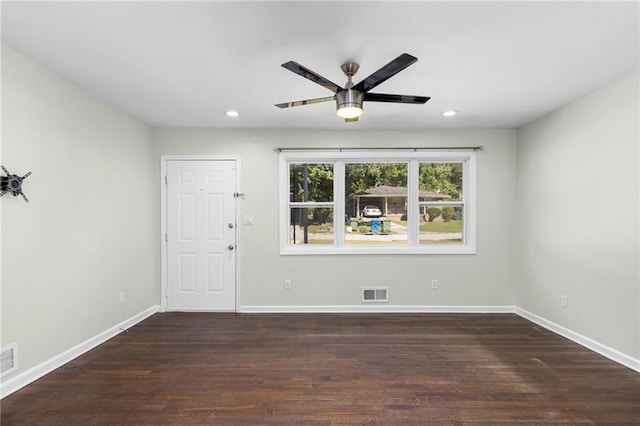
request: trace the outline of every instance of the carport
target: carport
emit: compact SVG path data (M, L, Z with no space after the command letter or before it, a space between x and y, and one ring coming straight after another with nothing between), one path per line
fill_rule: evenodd
M360 216L361 207L369 204L378 206L381 209L383 216L394 215L402 215L406 213L406 209L407 187L396 187L380 185L382 186L373 187L352 195L353 205L352 217ZM442 201L452 198L448 195L435 192L425 191L419 191L419 197L421 201Z

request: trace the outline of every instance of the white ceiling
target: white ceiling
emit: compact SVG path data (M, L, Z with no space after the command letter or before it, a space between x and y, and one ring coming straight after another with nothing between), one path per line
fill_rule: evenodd
M165 2L1 2L3 42L153 126L237 128L352 129L510 128L522 126L640 68L640 5L639 1L613 2L505 2L359 1ZM335 116L335 104L331 102L286 109L275 108L275 103L332 95L330 91L279 66L290 59L341 85L347 80L338 67L349 59L361 64L356 83L405 51L419 58L418 62L375 88L372 92L432 96L425 106L368 102L364 106L365 112L358 123L346 123ZM441 113L449 108L461 111L455 118L442 117ZM223 114L228 109L237 109L242 115L234 120Z

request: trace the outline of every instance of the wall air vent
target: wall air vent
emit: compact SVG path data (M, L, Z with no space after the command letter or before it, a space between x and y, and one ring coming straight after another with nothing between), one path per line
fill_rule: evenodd
M388 287L380 287L368 288L362 287L362 302L388 302Z
M2 349L0 353L0 376L1 376L14 370L17 368L17 344L12 344Z

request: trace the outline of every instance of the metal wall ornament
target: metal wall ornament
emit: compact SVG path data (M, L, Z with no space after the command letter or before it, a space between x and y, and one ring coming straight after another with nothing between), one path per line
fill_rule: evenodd
M4 196L8 192L12 193L15 196L21 195L26 202L30 202L26 196L22 191L22 183L24 179L31 175L31 170L25 175L21 177L14 174L10 174L8 170L4 166L0 166L7 176L0 176L0 197Z

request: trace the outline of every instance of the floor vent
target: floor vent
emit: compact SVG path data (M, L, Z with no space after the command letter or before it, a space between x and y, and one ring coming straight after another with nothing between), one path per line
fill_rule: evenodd
M1 376L14 370L17 368L17 344L12 344L2 349L0 353L0 376Z
M384 287L378 287L374 288L362 288L362 302L388 302L388 288Z

